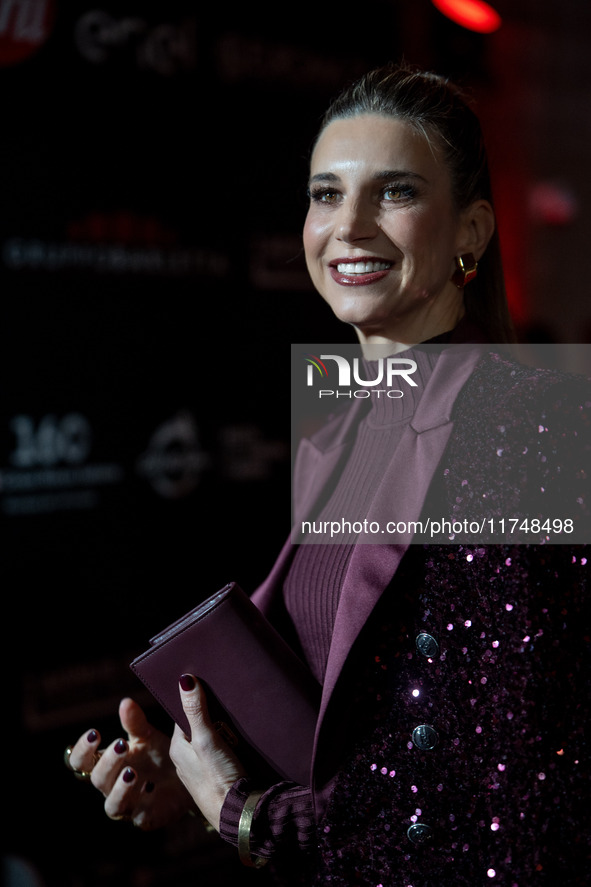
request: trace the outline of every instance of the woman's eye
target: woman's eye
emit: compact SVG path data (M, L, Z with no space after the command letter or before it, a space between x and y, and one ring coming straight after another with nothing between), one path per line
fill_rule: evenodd
M383 193L386 200L391 201L398 201L403 199L407 199L414 196L414 189L411 187L394 186L385 189Z
M337 204L345 196L339 191L328 188L309 189L308 195L311 201L319 204L332 206ZM415 195L415 191L413 187L409 185L395 185L383 189L380 193L380 198L389 202L399 202L407 200L411 198Z
M330 204L335 203L338 198L338 193L327 189L318 189L316 190L312 190L309 195L312 201L321 203Z

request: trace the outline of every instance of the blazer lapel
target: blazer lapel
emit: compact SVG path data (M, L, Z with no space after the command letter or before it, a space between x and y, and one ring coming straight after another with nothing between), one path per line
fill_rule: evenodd
M451 414L455 400L483 352L484 346L457 345L446 348L439 357L413 418L392 458L367 515L369 521L378 521L383 528L388 521L396 520L408 523L418 520L431 482L449 439L452 428ZM320 713L320 724L326 712L337 681L354 642L381 595L392 579L412 539L412 533L407 533L394 544L357 543L352 556L342 589L327 666Z
M298 450L294 471L293 516L293 527L290 536L284 545L269 575L252 595L252 600L267 616L271 613L277 592L282 586L290 566L296 545L300 542L301 524L302 520L311 518L322 494L337 471L348 449L360 415L368 407L364 401L356 400L341 418L341 422L337 429L328 426L325 440L322 432L315 436L314 440L303 439Z
M313 440L305 439L301 442L297 455L294 473L294 524L292 536L294 542L298 540L302 519L308 519L313 515L321 495L337 470L355 434L360 417L368 408L366 400L355 399L350 408L337 419L339 423L336 428L330 423L315 435Z

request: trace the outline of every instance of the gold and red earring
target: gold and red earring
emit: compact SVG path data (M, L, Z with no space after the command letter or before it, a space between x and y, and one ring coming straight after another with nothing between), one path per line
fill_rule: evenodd
M463 289L466 285L476 277L478 268L478 263L472 253L467 253L455 258L456 270L452 276L451 280L459 289Z

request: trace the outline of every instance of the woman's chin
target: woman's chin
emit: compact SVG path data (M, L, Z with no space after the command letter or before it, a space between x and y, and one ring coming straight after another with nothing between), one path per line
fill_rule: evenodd
M387 330L392 324L392 320L385 312L373 311L360 311L358 306L332 306L334 313L338 320L354 327L360 336L379 335L387 337Z

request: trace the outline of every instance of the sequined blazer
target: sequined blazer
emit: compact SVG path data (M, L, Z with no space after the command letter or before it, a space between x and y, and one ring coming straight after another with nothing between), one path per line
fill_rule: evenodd
M553 543L543 531L493 545L440 537L425 544L359 545L355 549L342 591L326 673L311 778L318 831L314 853L315 884L403 887L582 885L591 882L589 799L590 636L587 547ZM590 517L588 486L590 454L591 389L587 381L555 372L531 370L489 353L456 363L443 352L367 516L381 521L391 514L392 498L408 520L421 517L435 493L455 520L477 513L488 519L519 512L520 501L536 493L542 519L546 501L562 503L562 514L586 528ZM315 502L345 456L362 406L357 404L302 444L296 466L295 520L313 512ZM267 581L255 592L255 602L289 635L289 627L280 592L294 548L288 541Z

